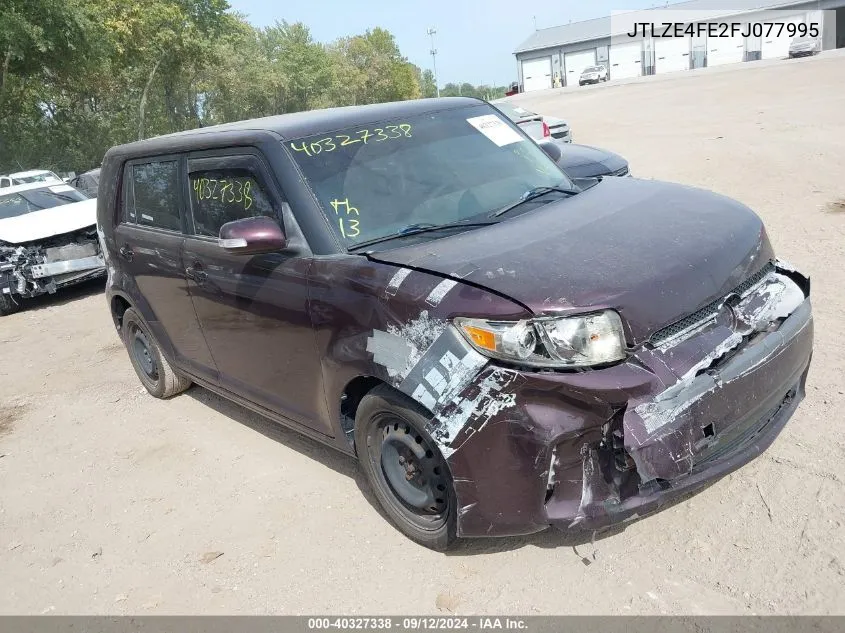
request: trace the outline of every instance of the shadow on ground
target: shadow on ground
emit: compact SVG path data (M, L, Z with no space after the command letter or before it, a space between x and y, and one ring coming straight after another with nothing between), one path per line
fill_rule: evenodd
M104 292L105 286L105 278L101 277L82 282L78 284L57 290L55 294L45 294L29 299L24 299L22 305L22 313L31 312L53 307L60 306L87 298Z
M249 410L206 389L195 386L185 394L217 412L303 455L328 467L337 473L353 479L367 501L385 521L391 521L378 502L354 457L343 453ZM619 535L635 521L629 521L623 525L611 527L599 532L585 531L564 532L553 528L539 533L525 536L466 539L460 541L445 555L452 556L471 556L518 550L527 546L543 548L571 548L584 565L591 565L596 558L596 544L605 539ZM685 501L692 495L686 495L663 506L661 511Z

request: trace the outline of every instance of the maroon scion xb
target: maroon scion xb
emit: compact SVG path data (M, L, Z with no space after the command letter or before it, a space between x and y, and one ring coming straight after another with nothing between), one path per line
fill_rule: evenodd
M196 383L357 458L380 503L402 532L428 547L444 549L458 537L521 535L549 528L592 530L641 517L747 463L771 444L801 401L812 352L813 329L808 278L775 257L760 217L731 199L686 186L634 179L572 180L531 140L490 104L467 98L425 100L298 113L201 129L111 148L102 165L97 222L108 265L108 306L139 378L153 396L168 398Z

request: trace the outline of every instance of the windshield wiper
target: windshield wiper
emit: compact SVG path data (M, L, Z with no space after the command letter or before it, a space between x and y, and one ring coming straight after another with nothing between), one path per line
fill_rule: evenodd
M572 195L576 195L582 192L577 189L570 189L559 187L537 187L524 193L519 200L498 210L490 215L490 217L498 217L528 202L552 192L557 192Z
M428 223L422 223L412 224L402 228L393 234L380 237L356 244L348 248L349 251L354 251L375 244L405 237L443 230L467 227L476 227L487 226L498 223L493 221L479 222L470 222L462 221L460 222L450 223L439 225Z

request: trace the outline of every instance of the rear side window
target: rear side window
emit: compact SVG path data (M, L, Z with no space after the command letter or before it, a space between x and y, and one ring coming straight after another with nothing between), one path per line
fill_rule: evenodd
M263 216L272 218L276 217L270 197L257 174L249 166L230 168L194 169L205 161L189 162L191 204L193 211L195 234L203 236L218 237L220 229L225 223L245 218Z
M179 207L178 170L177 160L134 164L131 168L131 192L128 197L126 213L128 221L140 225L176 231L181 231L181 225Z

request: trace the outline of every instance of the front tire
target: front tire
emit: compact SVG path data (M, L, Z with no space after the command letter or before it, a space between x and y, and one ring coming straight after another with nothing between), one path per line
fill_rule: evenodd
M378 501L395 525L412 540L433 550L446 551L456 540L457 503L450 471L437 445L425 429L430 416L422 407L406 396L385 385L374 389L362 399L356 415L355 444L360 464Z
M129 354L133 367L142 383L151 395L157 398L166 399L185 391L192 384L189 379L175 372L173 368L162 353L160 347L135 310L130 308L125 311L122 321L122 328L123 340Z
M21 302L21 297L17 297L10 293L4 293L0 292L0 316L7 316L15 313L21 310L22 307Z

